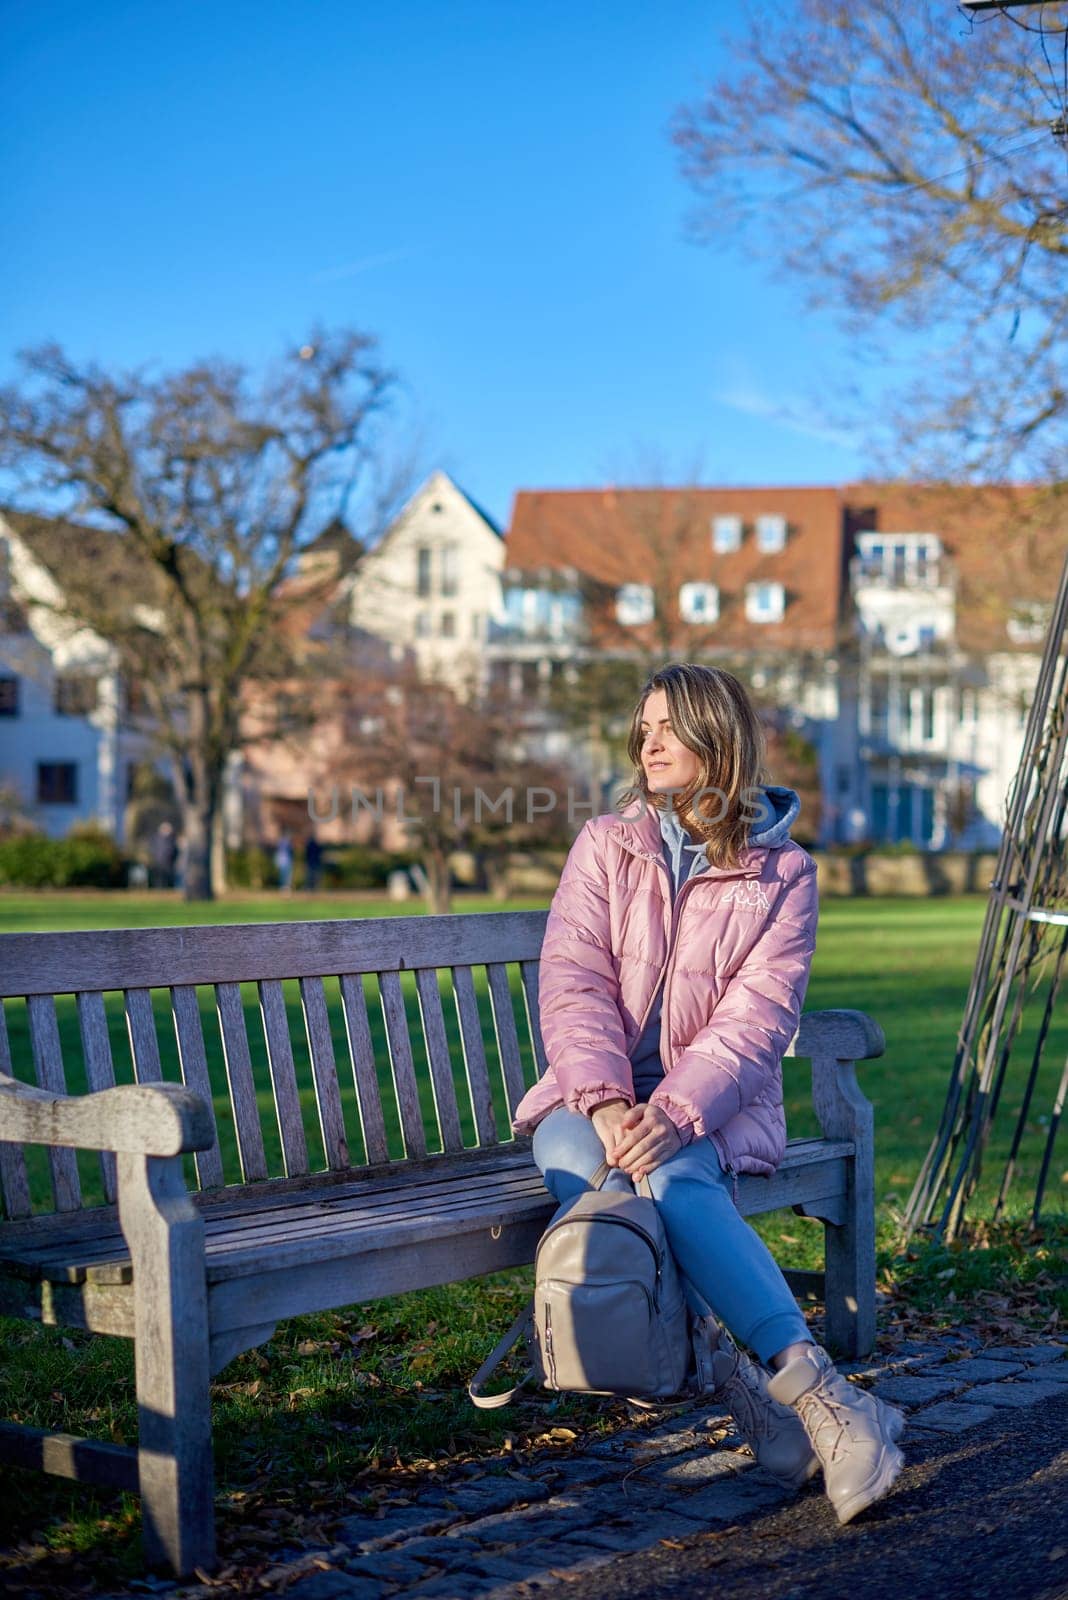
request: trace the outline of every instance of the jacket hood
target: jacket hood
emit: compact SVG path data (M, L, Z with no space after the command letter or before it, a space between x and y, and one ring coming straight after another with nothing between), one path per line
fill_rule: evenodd
M755 802L754 808L763 811L761 818L750 826L749 841L751 846L765 848L778 848L790 837L790 828L800 811L800 797L792 788L776 785L764 785L761 790L761 799Z
M800 797L792 788L778 785L762 785L750 808L761 812L759 818L750 825L747 850L743 851L741 864L751 866L756 858L752 852L779 848L789 840L791 825L800 812ZM618 816L621 821L632 826L641 842L651 851L657 848L661 838L671 844L685 831L672 806L661 810L639 800L630 804Z

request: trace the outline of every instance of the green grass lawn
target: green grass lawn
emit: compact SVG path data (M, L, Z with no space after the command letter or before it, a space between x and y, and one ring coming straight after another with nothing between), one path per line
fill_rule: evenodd
M503 1413L476 1413L466 1402L465 1382L529 1292L529 1272L521 1271L288 1323L263 1350L237 1358L214 1385L215 1431L223 1527L239 1524L255 1494L283 1497L311 1478L332 1494L372 1492L377 1469L496 1448L510 1434L523 1441L551 1428L612 1427L621 1408L569 1398L532 1398ZM894 1226L941 1111L984 908L981 897L951 900L827 900L806 1008L853 1007L870 1012L886 1030L887 1054L861 1066L857 1076L876 1109L876 1177L884 1273L893 1257ZM133 1443L136 1433L128 1344L0 1321L0 1417ZM254 922L418 913L419 906L351 896L250 896L192 908L163 895L0 895L0 931L144 926L202 922ZM115 1574L136 1569L137 1502L4 1470L0 1539L32 1538L56 1552L83 1550ZM935 1307L967 1283L991 1296L1033 1278L1038 1302L1048 1307L1049 1248L1021 1252L1016 1240L969 1268L956 1253L923 1258L913 1270L917 1300ZM1068 1047L1068 1020L1062 1007L1053 1028L1021 1163L1016 1215L1026 1213L1059 1066ZM759 1224L784 1264L818 1265L822 1229L789 1213ZM281 1170L255 987L247 985L244 997L269 1163ZM200 996L227 1173L237 1176L211 993ZM318 1131L298 993L288 984L286 995L310 1152L316 1160ZM987 1171L999 1172L1037 1019L1025 1015L1019 1070L1014 1068ZM786 1066L787 1113L792 1134L814 1131L806 1062ZM401 1153L376 995L366 987L391 1143ZM72 1091L82 1088L77 1022L72 1003L57 1005ZM117 1077L131 1076L120 997L107 1003ZM166 1076L179 1074L165 997L160 995L156 1016ZM348 1049L335 984L325 985L338 1061ZM13 1052L24 1064L28 1043L18 1003L8 1003ZM1049 1209L1063 1218L1066 1185L1063 1157L1047 1190ZM413 982L405 975L418 1070L426 1083ZM488 1059L495 1060L493 1020L483 986L478 996ZM355 1096L344 1105L354 1160L362 1150ZM504 909L486 897L458 897L456 911ZM99 1191L96 1159L84 1157L80 1168L87 1193ZM35 1190L45 1194L48 1174L42 1158L31 1166ZM521 1039L525 1033L522 993L516 981L512 997ZM448 989L443 985L446 1021L458 1046ZM423 1115L432 1130L434 1105L427 1091ZM546 901L510 901L508 909L533 908ZM497 1084L498 1123L505 1126L503 1095ZM461 1109L467 1090L456 1076Z

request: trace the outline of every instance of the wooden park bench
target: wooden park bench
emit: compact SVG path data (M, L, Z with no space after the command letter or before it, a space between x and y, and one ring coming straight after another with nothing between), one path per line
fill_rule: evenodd
M538 962L546 911L0 936L0 1174L6 1219L0 1226L0 1314L135 1339L138 1449L2 1424L0 1459L141 1492L147 1558L185 1574L214 1560L210 1379L237 1354L268 1340L278 1320L529 1263L553 1205L531 1160L529 1141L510 1137L509 1114L545 1061L537 1019ZM746 1215L788 1207L825 1223L827 1341L848 1354L868 1353L874 1341L874 1245L871 1106L856 1087L853 1062L882 1053L881 1029L860 1011L828 1011L803 1017L794 1052L810 1059L820 1138L794 1139L773 1179L742 1178L738 1200Z

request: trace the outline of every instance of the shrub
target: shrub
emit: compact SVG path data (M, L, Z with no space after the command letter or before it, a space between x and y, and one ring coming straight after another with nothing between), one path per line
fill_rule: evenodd
M126 861L114 840L96 825L80 825L65 838L55 839L40 833L24 834L0 840L0 885L24 888L122 888L126 880Z

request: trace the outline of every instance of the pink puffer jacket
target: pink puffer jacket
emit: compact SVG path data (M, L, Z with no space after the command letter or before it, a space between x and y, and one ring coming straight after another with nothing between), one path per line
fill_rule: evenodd
M629 1053L637 1042L663 976L661 1055L666 1075L651 1097L673 1120L684 1138L711 1136L726 1170L770 1175L784 1156L786 1136L780 1061L797 1028L815 943L818 905L815 863L805 850L788 839L778 848L749 846L736 869L709 866L683 884L673 903L657 815L639 802L622 814L612 812L589 820L574 841L551 904L540 962L539 1013L549 1068L517 1106L514 1129L524 1135L561 1104L584 1114L606 1098L634 1100Z

